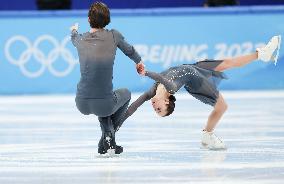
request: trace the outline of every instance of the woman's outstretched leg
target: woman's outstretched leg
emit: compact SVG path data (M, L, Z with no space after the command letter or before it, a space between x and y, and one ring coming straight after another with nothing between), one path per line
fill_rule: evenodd
M257 48L255 53L250 54L233 58L231 59L224 59L222 63L215 68L216 71L222 71L230 69L237 67L241 67L250 63L258 59L259 60L261 60L265 62L273 61L276 63L278 58L278 54L281 42L281 35L272 37L270 41L265 46L261 48Z
M237 57L230 59L224 59L222 63L215 68L215 71L219 71L221 72L230 69L238 67L241 67L250 63L258 59L258 53L257 52L247 55Z
M220 93L219 96L213 110L208 118L208 120L205 128L204 128L201 142L203 147L214 150L222 149L226 149L226 147L224 143L213 133L213 131L219 121L227 109L228 108L226 103L222 95Z

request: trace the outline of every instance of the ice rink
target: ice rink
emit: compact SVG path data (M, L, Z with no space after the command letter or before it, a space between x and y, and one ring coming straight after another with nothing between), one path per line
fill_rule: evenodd
M0 184L7 184L17 183L26 184L65 184L76 183L80 184L149 183L243 183L263 183L280 184L284 183L284 91L271 91L259 92L252 91L248 92L223 92L229 106L228 110L216 129L216 134L224 140L229 150L224 151L210 151L200 149L200 141L201 131L211 110L209 106L205 105L186 94L177 95L176 109L172 117L160 118L155 115L149 103L145 103L124 125L117 134L117 144L124 146L124 154L111 158L102 158L97 153L97 143L100 137L100 130L98 122L95 116L85 116L80 114L75 107L74 96L0 96ZM136 100L137 93L131 97Z

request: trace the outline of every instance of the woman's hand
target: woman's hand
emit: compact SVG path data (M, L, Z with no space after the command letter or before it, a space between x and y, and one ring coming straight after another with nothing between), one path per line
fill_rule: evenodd
M139 74L145 76L146 71L145 70L145 66L142 62L138 62L140 63L136 64L136 69Z
M144 70L140 72L140 75L145 76L146 72L146 70Z
M70 27L70 31L74 31L73 30L77 31L79 27L79 25L80 24L76 23Z

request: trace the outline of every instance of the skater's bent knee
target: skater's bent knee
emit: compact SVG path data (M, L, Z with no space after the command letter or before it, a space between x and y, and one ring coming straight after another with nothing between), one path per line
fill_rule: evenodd
M223 113L228 109L228 105L224 102L223 103L218 105L217 107L216 105L214 111L218 112Z
M223 106L224 110L225 112L228 108L228 107L227 103L224 103L224 108Z
M220 109L223 113L224 112L228 109L228 107L227 103L224 102L221 107Z
M89 110L84 109L86 108L81 108L77 107L78 110L84 115L90 115L90 114Z
M127 88L123 88L122 90L121 88L122 93L128 98L130 99L131 97L131 93Z

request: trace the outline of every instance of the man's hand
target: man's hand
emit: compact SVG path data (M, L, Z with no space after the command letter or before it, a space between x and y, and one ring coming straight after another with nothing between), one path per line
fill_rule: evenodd
M145 75L145 71L146 73L145 69L145 65L141 62L140 61L137 65L136 63L136 68L137 72L141 75Z
M74 25L70 27L70 31L76 30L77 31L79 27L79 25L80 24L76 23Z

